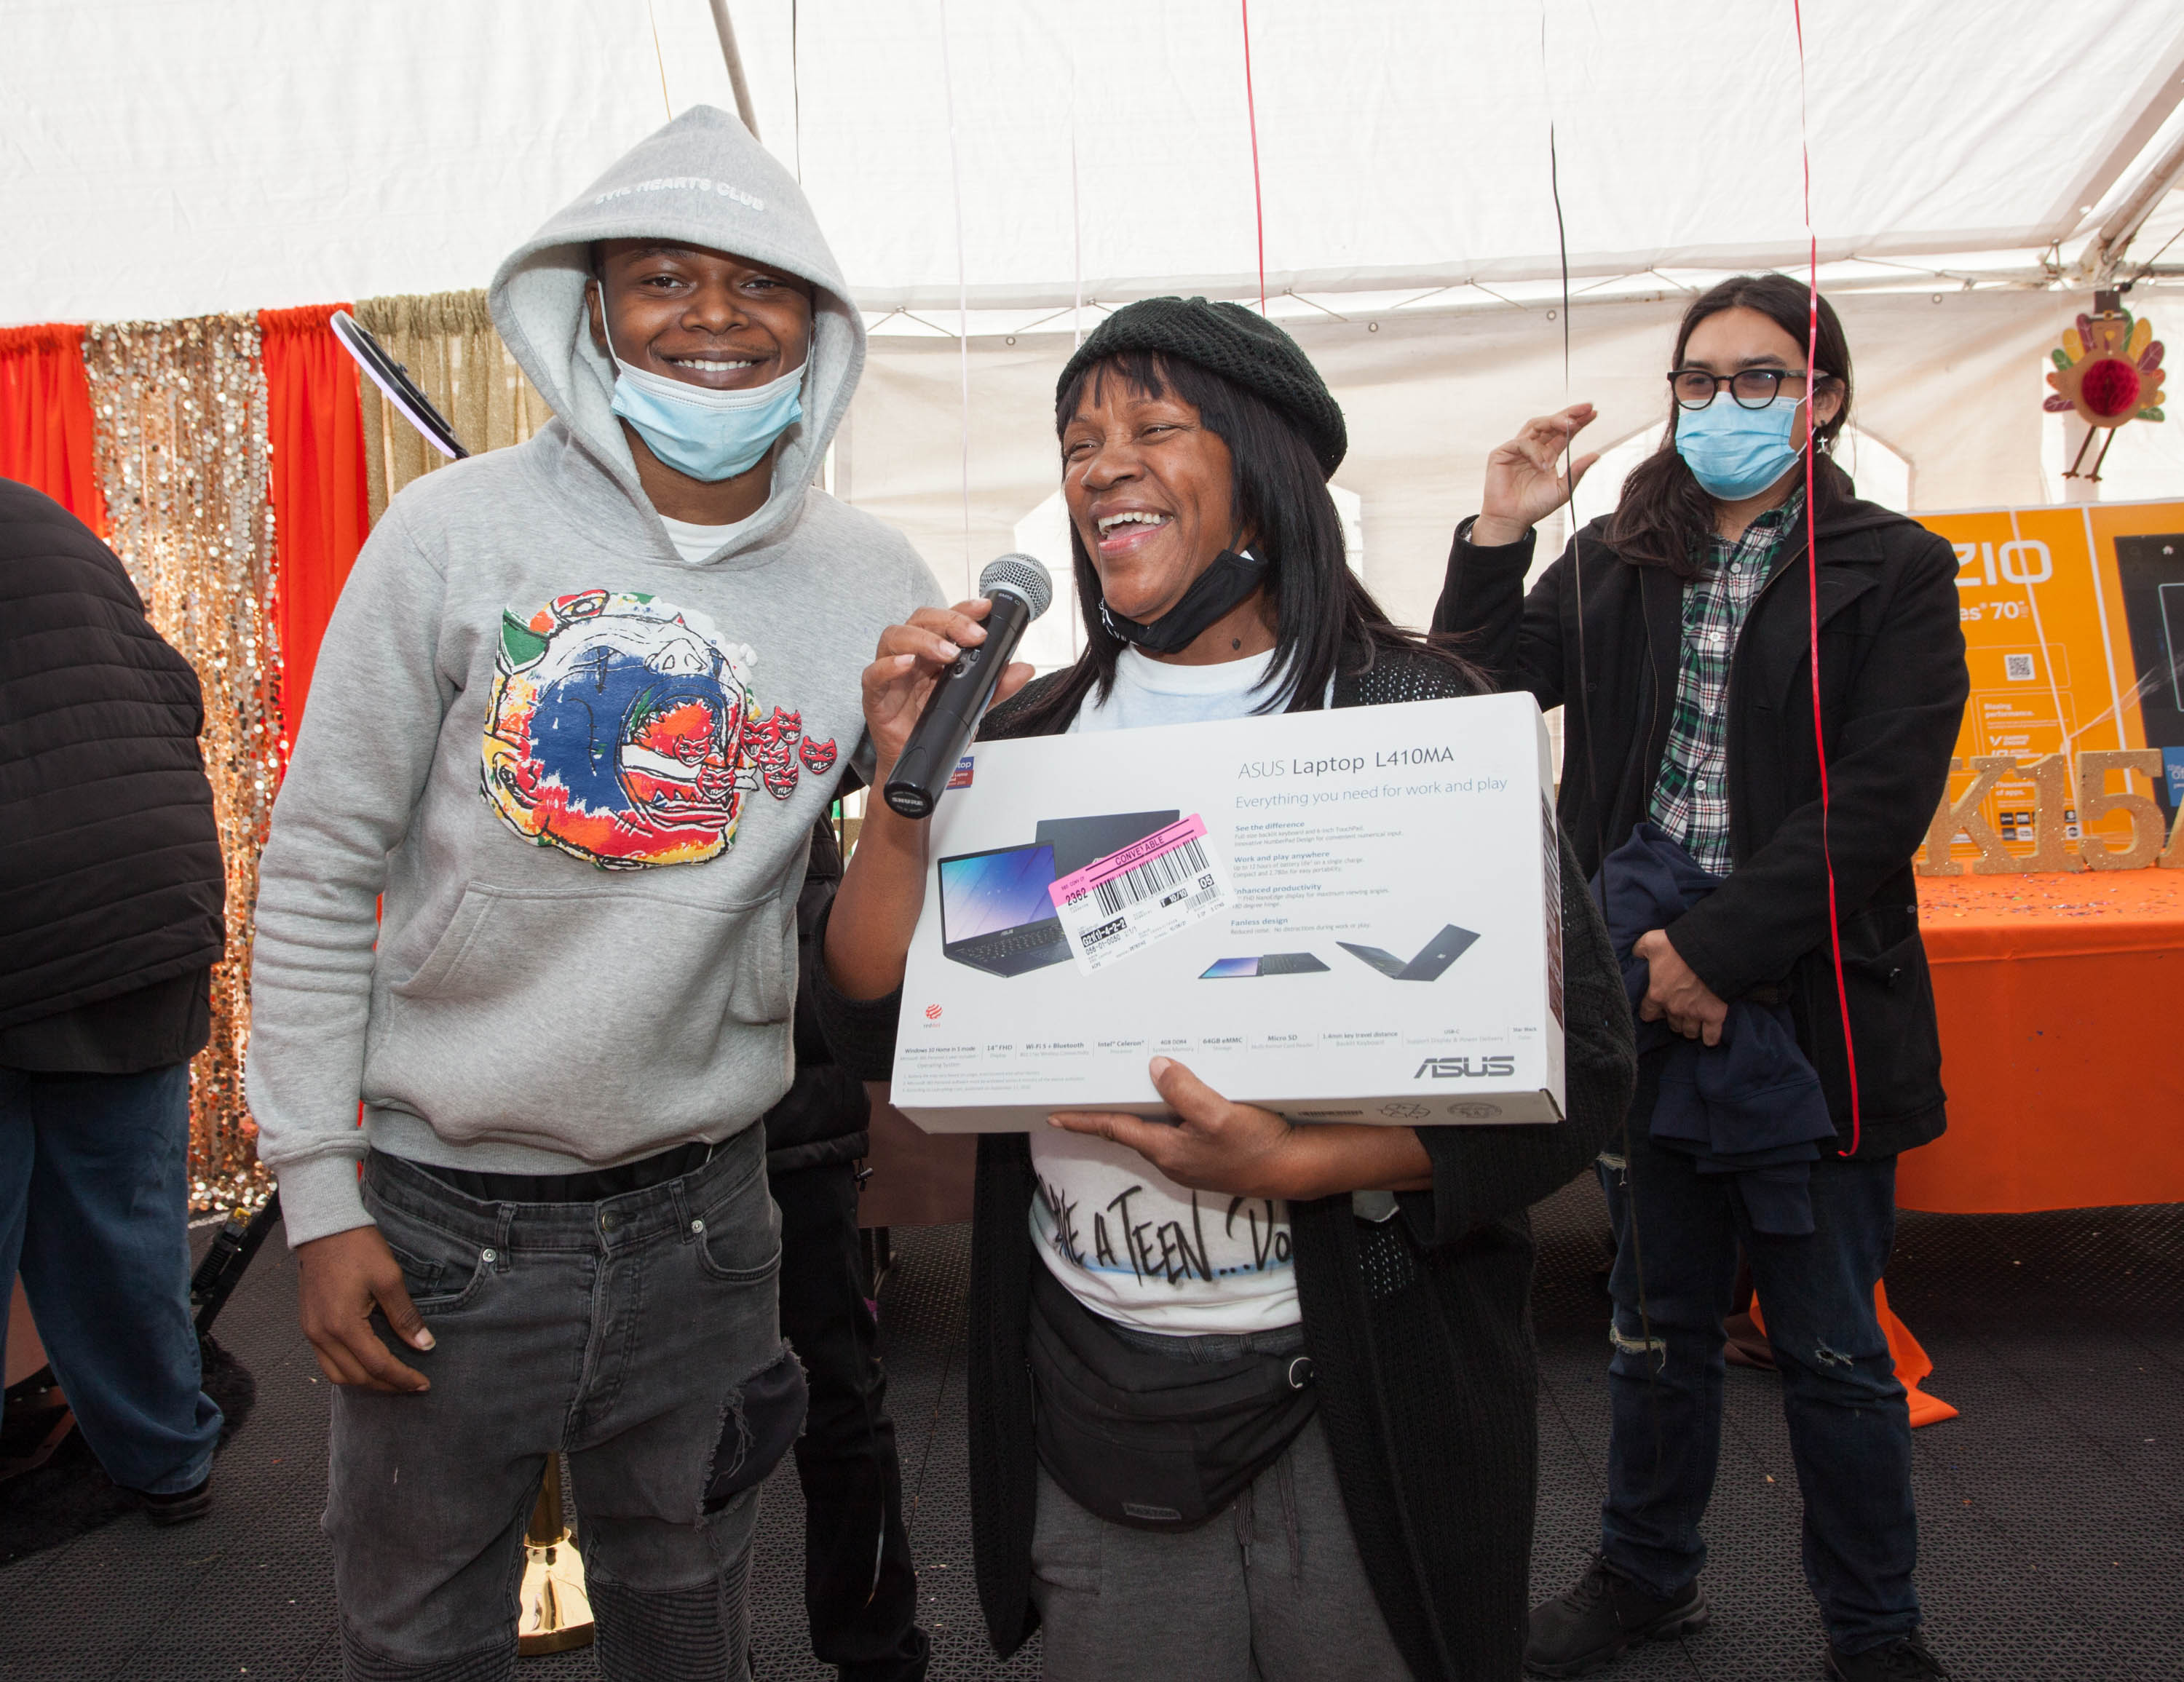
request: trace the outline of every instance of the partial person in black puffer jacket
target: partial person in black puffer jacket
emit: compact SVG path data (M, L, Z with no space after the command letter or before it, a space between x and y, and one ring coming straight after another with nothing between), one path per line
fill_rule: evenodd
M112 551L64 507L29 486L0 479L0 1064L118 1071L183 1060L205 1044L208 971L225 950L225 877L209 785L197 742L203 718L198 680L187 661L154 631L129 576Z
M209 1468L222 1415L200 1389L200 1355L187 1301L189 1059L209 1040L209 969L223 952L225 877L211 796L197 741L203 716L197 674L153 628L121 562L80 519L31 487L0 479L0 1341L5 1341L8 1282L20 1271L50 1362L89 1444L116 1484L138 1492L154 1522L179 1523L209 1511Z
M1514 1678L1522 1651L1535 1478L1535 1365L1527 1315L1533 1253L1526 1208L1584 1171L1621 1121L1634 1078L1631 1024L1601 921L1563 844L1568 1119L1556 1126L1293 1127L1262 1108L1230 1103L1165 1058L1150 1072L1177 1124L1103 1114L1059 1118L1056 1129L980 1139L974 1220L968 1384L975 1563L990 1637L1006 1656L1042 1625L1044 1674L1063 1682L1128 1669L1210 1681ZM1169 299L1129 306L1103 323L1063 373L1057 409L1089 650L1076 666L1028 685L988 715L986 739L1467 695L1480 684L1464 662L1393 627L1347 568L1326 478L1344 454L1341 414L1302 353L1277 328L1237 306ZM1218 1370L1307 1356L1317 1410L1259 1456L1234 1501L1194 1527L1124 1503L1139 1526L1095 1516L1084 1463L1057 1465L1039 1445L1056 1416L1085 1404L1034 1361L1057 1334L1144 1366L1146 1355ZM830 918L820 1003L838 1057L870 1079L889 1075L904 958L923 888L922 829L874 805ZM1228 1199L1260 1200L1287 1234L1292 1267L1209 1267L1201 1278L1142 1280L1070 1262L1048 1231L1054 1200L1100 1209L1119 1183L1139 1210L1217 1194L1202 1224L1212 1232ZM866 677L866 717L884 776L938 670L983 635L981 603L891 629Z

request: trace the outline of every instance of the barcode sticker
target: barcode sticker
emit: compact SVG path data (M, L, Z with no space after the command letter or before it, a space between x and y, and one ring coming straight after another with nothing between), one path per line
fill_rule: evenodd
M1231 892L1200 816L1194 815L1055 882L1050 891L1076 963L1088 974L1210 916L1230 904Z

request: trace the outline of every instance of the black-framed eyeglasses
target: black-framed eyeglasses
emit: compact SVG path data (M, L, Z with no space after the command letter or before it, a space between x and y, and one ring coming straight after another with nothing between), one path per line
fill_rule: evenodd
M1763 409L1774 400L1785 379L1804 380L1807 370L1757 367L1741 370L1732 375L1720 376L1696 368L1674 369L1667 376L1678 405L1689 409L1702 409L1711 404L1720 387L1726 386L1737 405L1750 409Z

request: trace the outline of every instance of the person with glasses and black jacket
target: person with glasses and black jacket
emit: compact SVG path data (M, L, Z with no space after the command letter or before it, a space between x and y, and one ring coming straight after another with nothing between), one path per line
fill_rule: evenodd
M1433 629L1452 634L1497 683L1566 710L1559 818L1601 893L1640 1022L1640 1081L1624 1134L1599 1161L1615 1233L1609 1468L1599 1557L1574 1587L1533 1612L1526 1667L1556 1678L1594 1671L1636 1642L1689 1632L1707 1622L1701 1525L1719 1455L1725 1315L1742 1241L1775 1356L1804 1505L1804 1567L1827 1633L1826 1674L1851 1682L1943 1674L1919 1635L1909 1423L1873 1295L1893 1240L1895 1158L1944 1129L1940 1048L1910 863L1944 788L1968 688L1951 546L1905 517L1860 500L1829 453L1850 412L1851 354L1833 309L1784 276L1733 278L1693 301L1676 336L1668 433L1626 482L1613 515L1587 525L1526 593L1535 523L1562 505L1596 456L1566 457L1591 404L1535 420L1490 457L1481 514L1459 526ZM1735 1117L1704 1099L1725 1080L1769 1094ZM1816 355L1807 362L1808 310L1817 308Z

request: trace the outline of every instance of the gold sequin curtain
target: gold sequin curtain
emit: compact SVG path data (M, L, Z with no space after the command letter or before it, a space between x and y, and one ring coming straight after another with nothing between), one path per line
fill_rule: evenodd
M461 442L473 454L521 442L546 423L552 412L520 370L491 323L483 290L368 298L356 304L354 316L410 373L451 424ZM361 386L369 510L374 524L393 494L421 475L446 462L366 380Z
M201 739L226 866L226 955L212 973L212 1041L192 1064L192 1174L194 1207L259 1201L270 1183L257 1159L242 1082L248 1028L249 963L259 860L278 776L280 659L271 610L276 586L266 405L257 320L249 315L214 315L181 320L92 325L83 348L96 426L97 458L109 516L109 542L131 574L155 627L197 670L203 690L204 727Z

